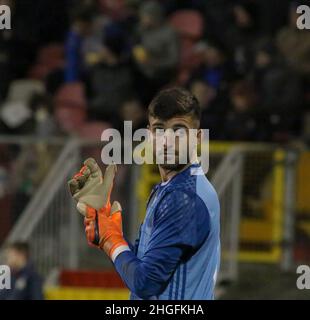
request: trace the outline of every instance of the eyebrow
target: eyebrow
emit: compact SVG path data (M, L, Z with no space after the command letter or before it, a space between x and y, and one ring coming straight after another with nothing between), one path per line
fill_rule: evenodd
M178 127L184 128L188 128L188 126L186 124L182 123L177 123L172 126L173 128Z
M152 126L161 125L163 126L165 124L163 122L158 121L154 122L152 125L151 123Z
M182 123L176 123L172 125L172 128L179 127L189 128L188 127L186 124ZM159 125L164 126L164 123L162 122L158 122L160 121L153 123L152 126L157 126Z

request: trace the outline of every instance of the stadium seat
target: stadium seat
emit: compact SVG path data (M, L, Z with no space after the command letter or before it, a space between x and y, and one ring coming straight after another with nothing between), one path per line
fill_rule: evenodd
M112 127L111 126L110 124L106 122L96 121L89 121L91 122L86 122L79 127L77 131L77 134L79 137L87 140L100 142L101 141L102 133L108 129ZM90 145L84 148L84 152L86 152L90 158L91 157L92 157L96 159L100 159L101 157L101 148L96 144L94 145Z
M202 15L198 12L194 10L179 10L174 13L170 18L170 24L177 30L181 37L186 37L194 40L198 40L202 37L203 33L204 25L204 21Z
M49 300L128 300L129 296L129 291L115 270L98 271L92 270L65 270L60 271L57 281L57 286L45 286L45 298Z
M113 270L109 271L79 270L62 270L60 274L59 281L61 286L68 287L77 287L108 288L126 288L124 283L121 279L117 272Z
M85 122L79 129L78 133L80 137L87 139L100 140L103 131L109 128L111 128L111 126L109 123L105 122L96 121L93 121L89 122Z
M57 92L54 100L56 109L60 106L64 106L62 105L69 106L79 108L85 108L87 107L87 103L86 99L84 86L83 84L79 82L74 82L76 83L72 83L64 84Z

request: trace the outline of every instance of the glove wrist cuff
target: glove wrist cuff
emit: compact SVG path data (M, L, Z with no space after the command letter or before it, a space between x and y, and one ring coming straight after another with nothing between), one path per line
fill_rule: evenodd
M111 255L111 257L110 257L113 263L115 262L115 260L119 254L120 254L125 251L130 251L130 249L127 243L125 244L123 244L115 248Z
M100 248L105 251L106 254L114 261L116 257L118 254L122 252L117 252L121 250L117 248L123 247L123 250L126 246L129 249L128 243L124 240L122 236L116 237L115 235L108 240L100 244ZM113 254L116 252L117 254L117 255ZM114 256L114 260L113 259Z

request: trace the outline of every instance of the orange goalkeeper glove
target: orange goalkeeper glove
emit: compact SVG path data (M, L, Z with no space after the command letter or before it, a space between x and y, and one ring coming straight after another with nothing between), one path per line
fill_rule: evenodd
M84 219L85 231L87 239L89 244L97 246L103 250L110 257L113 262L119 253L124 251L129 250L128 243L124 240L123 236L122 227L122 222L121 207L119 203L115 201L111 208L104 207L98 211L93 208L86 206L86 216Z
M123 239L122 232L121 206L118 202L114 202L111 208L110 200L115 174L117 169L115 164L109 165L106 170L102 179L102 173L98 165L94 159L90 158L85 161L84 165L81 169L69 182L69 188L74 199L78 201L77 210L85 216L84 221L86 235L89 244L103 249L113 261L121 251L129 250L127 242Z

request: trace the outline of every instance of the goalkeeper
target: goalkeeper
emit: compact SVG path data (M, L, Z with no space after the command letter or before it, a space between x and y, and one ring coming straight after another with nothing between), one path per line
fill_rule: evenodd
M110 204L110 197L116 166L111 164L107 169L103 180L99 168L93 159L88 159L82 169L69 183L72 195L78 202L78 210L86 216L84 220L86 235L89 243L100 248L110 257L117 271L130 290L132 300L143 299L187 300L198 299L213 299L215 283L220 261L220 213L218 198L216 192L204 174L199 163L193 160L193 150L189 150L188 144L182 142L182 134L177 137L173 151L165 135L154 138L158 129L177 131L181 129L188 134L188 129L200 129L200 109L197 99L189 92L181 88L173 88L161 91L149 105L149 127L154 144L161 145L161 149L155 152L163 155L165 160L159 167L162 182L154 187L147 203L145 219L141 225L138 238L133 246L124 237L122 231L121 205L117 202ZM185 146L188 150L188 164L181 164L180 153ZM172 164L169 160L173 155L175 160ZM201 174L192 175L193 170ZM162 141L154 141L157 139L165 139Z

